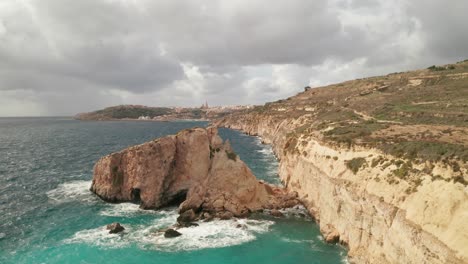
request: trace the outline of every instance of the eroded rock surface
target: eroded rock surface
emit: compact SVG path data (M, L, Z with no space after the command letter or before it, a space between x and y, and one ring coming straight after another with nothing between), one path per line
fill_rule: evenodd
M132 201L140 203L142 208L148 209L161 207L172 204L180 204L180 213L179 222L186 223L203 218L204 213L224 219L228 215L239 217L246 217L251 212L265 208L274 209L293 206L300 202L297 199L297 193L287 193L284 189L272 186L257 180L245 163L235 154L228 142L224 142L219 136L216 128L194 128L181 131L176 135L161 138L111 154L100 159L95 165L93 182L91 190L103 199L112 202Z

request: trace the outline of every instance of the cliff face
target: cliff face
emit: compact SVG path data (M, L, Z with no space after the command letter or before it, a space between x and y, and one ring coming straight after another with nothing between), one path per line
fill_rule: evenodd
M327 87L312 89L293 97L268 104L250 111L230 116L217 121L215 125L241 130L248 134L261 136L264 142L272 145L275 153L280 161L279 174L288 191L295 191L317 221L325 237L339 236L339 241L349 247L350 262L364 263L468 263L468 179L466 125L468 117L459 98L468 98L467 90L458 88L468 84L464 74L443 73L437 76L427 70L347 82ZM439 94L439 98L426 104L429 93ZM436 106L454 102L454 108ZM400 104L398 112L393 110L395 104ZM415 78L423 81L415 83Z
M269 120L249 119L239 120L225 120L217 125L241 130L251 135L260 135L265 143L272 144L280 162L279 175L289 191L297 191L300 199L316 219L325 237L334 232L338 232L340 241L348 246L350 261L358 263L466 263L468 259L468 239L466 226L468 207L468 189L461 184L442 180L433 181L429 176L423 177L422 186L408 193L408 188L413 188L412 184L405 181L390 184L384 177L393 169L392 165L384 169L381 165L371 168L372 160L376 157L385 157L382 153L374 149L357 148L351 149L344 149L329 147L316 140L308 140L293 153L284 151L286 144L286 135L296 124L285 122L273 123ZM356 158L364 158L369 165L355 174L346 166L346 162ZM441 167L437 169L450 175L450 171Z
M216 128L195 128L181 131L177 135L164 137L105 156L98 161L94 168L94 176L91 190L105 200L113 202L133 201L141 204L141 208L150 209L158 208L171 204L180 204L180 214L192 209L195 213L205 212L216 214L223 212L229 212L236 216L244 216L250 212L266 208L277 208L297 205L296 196L288 194L282 189L272 187L257 180L250 170L237 156L230 147L229 142L225 142L218 136Z

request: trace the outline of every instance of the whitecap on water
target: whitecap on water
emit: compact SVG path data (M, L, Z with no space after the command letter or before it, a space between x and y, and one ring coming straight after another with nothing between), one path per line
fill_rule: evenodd
M272 147L263 147L262 145L262 148L256 151L266 156L270 156L275 154L273 152L271 148Z
M140 208L138 204L130 203L121 203L117 204L106 204L106 208L103 209L100 213L100 214L104 216L121 217L133 217L138 215L147 214L152 215L156 214L160 214L161 211L149 210L145 210Z
M181 228L177 230L182 236L171 238L165 238L162 232L157 232L162 228L167 227L175 223L177 216L176 210L169 212L162 212L161 218L157 219L152 225L127 225L123 224L126 229L123 234L109 234L105 227L101 227L94 229L79 231L72 237L64 241L66 243L86 243L102 247L114 248L119 247L128 247L134 245L144 249L170 252L175 251L187 251L198 250L208 248L216 248L225 247L242 244L256 239L257 234L268 232L269 228L275 222L266 220L239 219L225 220L216 220L209 222L198 222L199 226L186 228Z
M347 253L343 252L340 252L341 259L341 263L345 264L349 264L348 257L347 258Z
M89 202L98 201L97 197L93 195L89 189L91 185L92 181L86 181L80 180L78 181L73 181L61 184L59 184L57 188L49 191L46 193L49 199L57 203L71 202L74 201Z
M256 234L266 233L274 222L265 220L254 220L243 219L239 220L217 220L200 224L198 227L182 228L177 231L183 235L172 239L167 239L160 235L155 237L155 244L154 248L164 251L182 251L195 250L207 248L216 248L232 246L242 244L256 239Z

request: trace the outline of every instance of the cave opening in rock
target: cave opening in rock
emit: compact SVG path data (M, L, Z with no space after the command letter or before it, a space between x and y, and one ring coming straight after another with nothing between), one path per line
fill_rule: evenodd
M169 198L168 199L164 206L168 206L169 207L174 206L178 206L183 202L185 201L187 196L188 190L182 190L180 191Z
M132 188L131 191L131 201L134 203L140 204L141 203L140 190L139 188Z

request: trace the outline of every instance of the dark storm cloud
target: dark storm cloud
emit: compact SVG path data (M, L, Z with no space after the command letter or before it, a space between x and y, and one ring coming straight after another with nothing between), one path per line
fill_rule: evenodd
M24 105L27 110L18 114L32 114L36 108L39 114L71 114L77 111L86 111L118 103L133 103L167 105L198 105L207 99L218 104L235 103L259 103L291 95L299 91L306 83L320 84L393 71L398 71L461 59L468 53L468 35L465 28L468 21L463 11L468 9L468 2L461 0L447 2L434 0L422 1L323 0L319 1L300 0L280 1L253 0L221 1L187 0L138 0L2 0L0 4L0 104L0 115L8 114Z
M20 88L25 89L49 89L55 86L46 80L37 80L38 76L44 76L44 79L61 78L80 79L84 81L136 92L147 91L170 83L176 79L182 77L182 69L177 61L161 55L155 38L140 31L138 19L131 19L138 14L128 14L123 6L116 6L96 1L50 1L46 3L42 1L33 1L30 5L14 6L14 11L2 19L5 28L0 46L0 56L4 59L0 63L3 69L8 69L10 78L4 78L0 89ZM68 86L65 79L63 83L57 83L62 89ZM17 84L13 88L11 83Z

